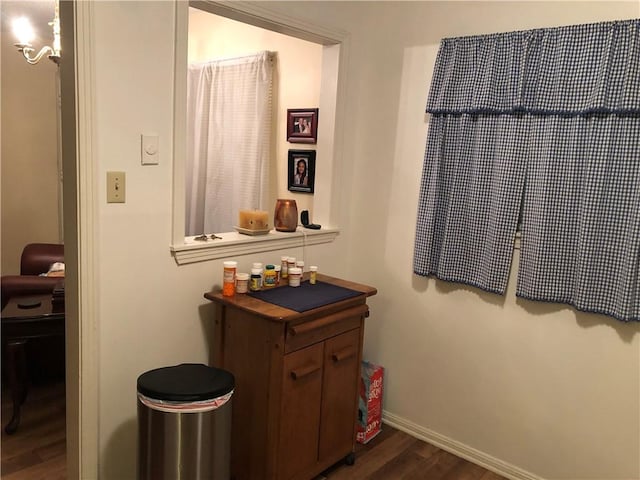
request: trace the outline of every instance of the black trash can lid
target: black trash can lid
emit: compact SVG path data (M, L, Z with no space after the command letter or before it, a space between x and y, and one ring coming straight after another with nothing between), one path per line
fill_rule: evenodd
M233 376L230 372L201 364L182 364L175 366L165 367L151 370L139 376L137 380L137 391L147 397L159 400L192 402L210 400L227 394L234 389L235 381Z

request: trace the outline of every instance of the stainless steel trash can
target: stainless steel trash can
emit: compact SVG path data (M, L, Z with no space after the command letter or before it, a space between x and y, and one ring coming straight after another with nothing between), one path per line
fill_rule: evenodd
M138 480L230 480L230 448L232 396L235 380L230 372L200 364L183 364L149 371L139 376L137 382L138 404Z

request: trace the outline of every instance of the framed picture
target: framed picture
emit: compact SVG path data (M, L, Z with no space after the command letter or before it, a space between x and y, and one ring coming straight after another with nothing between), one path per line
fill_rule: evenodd
M287 141L291 143L304 143L315 144L317 141L318 115L319 108L313 109L287 109Z
M293 192L314 193L315 168L316 150L288 150L288 190Z

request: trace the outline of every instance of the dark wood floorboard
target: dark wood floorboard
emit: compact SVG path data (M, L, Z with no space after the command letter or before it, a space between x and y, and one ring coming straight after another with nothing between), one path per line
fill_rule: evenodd
M341 464L330 469L317 479L338 480L506 480L505 478L420 440L384 424L381 433L365 445L358 444L356 450L356 463L352 466Z
M380 434L365 445L357 444L356 463L351 466L340 464L325 472L319 479L338 480L505 480L504 478L391 427L384 425ZM65 405L64 382L31 387L27 400L23 407L20 427L14 435L8 435L2 430L0 472L2 480L66 480ZM10 396L3 390L1 418L3 428L10 418L11 412Z
M27 398L21 409L21 420L18 430L12 435L5 434L4 427L10 419L12 411L11 398L8 391L2 389L1 414L2 430L0 439L1 447L0 477L4 480L66 480L65 396L65 387L63 381L30 386Z

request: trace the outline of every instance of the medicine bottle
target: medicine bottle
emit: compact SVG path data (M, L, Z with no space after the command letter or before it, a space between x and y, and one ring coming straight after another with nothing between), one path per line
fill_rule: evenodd
M264 275L264 279L263 283L265 288L271 288L276 286L276 273L274 265L268 264L265 268Z
M294 257L288 257L288 260L287 260L289 275L291 270L291 269L296 267L296 258Z
M264 272L263 263L259 262L254 262L252 265L251 269L258 269L261 271L261 275L264 276Z
M296 267L300 268L304 274L304 261L300 260L299 260L297 261L296 262Z
M249 285L249 289L252 291L260 291L262 287L262 270L254 267L251 271L251 275Z
M299 287L302 275L302 271L300 268L294 267L289 269L289 286L294 287Z
M286 279L288 276L288 256L282 256L281 259L281 277Z
M317 273L318 267L316 266L310 266L309 268L310 274L310 278L309 283L313 285L315 285L317 281Z
M279 285L281 277L281 265L275 265L276 281L276 285Z
M237 273L236 276L236 293L247 293L248 289L249 278L249 274L247 273Z
M237 266L237 261L224 261L223 264L223 288L222 290L223 296L233 296L235 293L235 286Z

